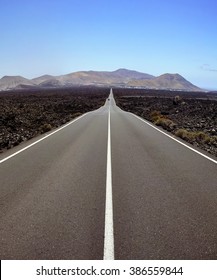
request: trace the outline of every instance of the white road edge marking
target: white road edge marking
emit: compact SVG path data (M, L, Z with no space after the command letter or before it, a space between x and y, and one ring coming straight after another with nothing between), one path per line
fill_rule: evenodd
M135 117L142 121L153 128L158 131L175 141L189 149L200 155L216 164L217 164L217 161L200 152L184 143L173 137L169 135L165 132L162 131L153 125L143 119L132 113L129 114L131 114Z
M112 190L112 178L111 157L111 144L110 119L110 108L109 106L108 123L108 132L107 153L107 164L106 185L106 193L105 214L105 221L104 242L104 252L103 259L106 260L114 260L114 242L113 221L113 211Z
M53 132L52 132L49 134L43 137L29 145L18 151L5 158L1 160L0 159L0 164L15 156L24 151L35 145L40 142L47 138L63 129L68 126L77 121L89 113L90 112L88 112L66 124Z

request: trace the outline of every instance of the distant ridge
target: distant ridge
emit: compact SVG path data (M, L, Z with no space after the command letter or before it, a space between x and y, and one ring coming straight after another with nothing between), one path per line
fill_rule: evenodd
M0 80L0 90L6 90L15 88L20 85L30 86L35 84L32 81L27 79L20 76L5 76L1 79Z
M196 91L201 90L201 89L197 87L182 77L181 75L177 74L169 74L167 73L153 79L149 80L132 81L127 84L130 86L139 87L143 87L153 89L162 89L183 90Z
M156 89L180 90L195 91L201 91L201 89L197 87L178 74L171 74L167 73L157 77L146 73L142 73L137 71L125 69L122 68L112 72L106 71L81 71L59 76L44 75L30 80L20 76L5 76L0 79L0 90L5 90L25 88L39 88L51 88L66 87L88 85L100 86L125 87L134 87Z
M130 70L122 68L117 70L111 73L113 73L113 74L123 78L129 78L130 80L134 79L138 80L143 79L151 79L156 78L152 75L148 74L139 72L134 70Z

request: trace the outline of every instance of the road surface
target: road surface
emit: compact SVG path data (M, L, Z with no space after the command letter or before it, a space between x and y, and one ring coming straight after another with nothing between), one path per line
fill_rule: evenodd
M2 154L0 160L0 255L1 259L121 259L217 259L217 159L207 157L183 145L132 114L123 111L116 106L111 89L110 98L106 100L105 105L98 110L88 113L47 136L41 136Z

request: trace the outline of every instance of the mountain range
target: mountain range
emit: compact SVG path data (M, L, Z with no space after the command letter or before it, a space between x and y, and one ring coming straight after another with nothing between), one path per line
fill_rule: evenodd
M200 91L201 89L194 85L178 74L169 74L169 73L156 77L152 75L131 70L125 69L120 69L111 72L107 71L81 71L59 76L44 75L33 79L27 79L21 76L5 76L0 79L0 90L6 90L28 88L51 88L66 87L88 85L101 86L124 87L133 87L155 89L181 90L194 91Z

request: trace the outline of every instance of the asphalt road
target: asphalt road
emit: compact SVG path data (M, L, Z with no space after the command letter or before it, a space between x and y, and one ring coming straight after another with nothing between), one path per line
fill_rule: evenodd
M210 160L180 144L130 113L125 112L116 107L112 94L103 107L87 114L46 138L43 136L21 145L1 155L0 174L0 259L104 259L106 197L108 176L111 178L113 211L112 215L113 225L109 221L108 227L112 228L114 245L114 259L217 259L217 162ZM111 174L108 174L108 131L110 125L111 138Z

